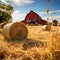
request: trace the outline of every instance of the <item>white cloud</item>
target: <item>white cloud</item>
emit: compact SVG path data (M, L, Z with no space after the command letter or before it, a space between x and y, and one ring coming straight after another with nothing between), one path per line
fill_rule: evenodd
M30 4L34 2L33 0L12 0L15 4L20 5Z
M41 15L43 15L48 13L46 11L42 11L40 12L36 12Z
M58 13L60 12L60 10L57 10L53 11L49 11L49 14ZM36 13L43 14L47 14L47 12L38 12Z
M17 21L21 21L24 20L25 16L26 15L22 13L21 14L19 10L15 10L13 14L12 15L13 21L12 19L13 22Z
M42 16L44 20L47 20L48 17L49 21L51 21L55 19L58 20L60 20L60 15L55 15L57 16L46 16L44 17Z
M55 10L57 11L51 11L48 13L56 13L60 12L60 10Z
M6 4L9 4L10 3L18 5L21 5L30 4L34 2L34 0L9 0L9 3L8 2L8 0L2 0L0 1Z
M48 16L44 17L44 19L49 18L51 19L52 18L56 19L54 18L60 18L60 15L56 15L58 16Z
M8 0L2 0L0 1L6 4L8 4L7 1Z

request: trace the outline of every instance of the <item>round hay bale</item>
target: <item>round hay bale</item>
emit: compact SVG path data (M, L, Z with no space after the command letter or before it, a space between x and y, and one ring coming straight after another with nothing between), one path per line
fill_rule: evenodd
M5 25L2 31L3 36L8 39L15 40L20 40L26 38L28 34L28 30L25 24L21 22L16 22L14 23L10 23Z
M43 27L42 25L42 30L45 31L51 31L51 26L49 25L44 25Z

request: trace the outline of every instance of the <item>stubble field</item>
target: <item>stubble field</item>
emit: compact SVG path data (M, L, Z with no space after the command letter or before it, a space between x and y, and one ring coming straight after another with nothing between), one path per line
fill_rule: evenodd
M52 30L50 32L48 31L42 31L41 26L27 26L28 30L28 37L26 39L18 41L19 40L13 41L12 40L10 41L6 40L3 36L1 32L0 35L0 60L3 60L1 59L6 60L60 60L60 27L58 26L54 27L56 26L52 26Z

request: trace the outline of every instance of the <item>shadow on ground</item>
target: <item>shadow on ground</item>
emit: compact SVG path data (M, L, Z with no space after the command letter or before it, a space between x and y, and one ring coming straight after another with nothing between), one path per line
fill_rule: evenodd
M17 39L16 41L12 40L8 41L10 40L6 40L7 42L14 46L14 45L17 46L20 44L24 44L22 46L24 51L25 50L26 50L33 47L42 47L40 48L45 47L47 47L47 42L45 41L40 41L32 39L26 39L22 40L19 41Z

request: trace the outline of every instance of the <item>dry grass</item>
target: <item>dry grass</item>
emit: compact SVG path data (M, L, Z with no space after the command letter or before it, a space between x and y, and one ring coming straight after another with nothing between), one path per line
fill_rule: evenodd
M3 60L1 59L6 60L60 60L60 27L56 27L52 26L52 31L48 32L50 31L42 31L41 26L27 26L28 30L28 34L29 32L27 39L26 39L19 41L9 41L5 40L1 33L0 34L0 60Z

